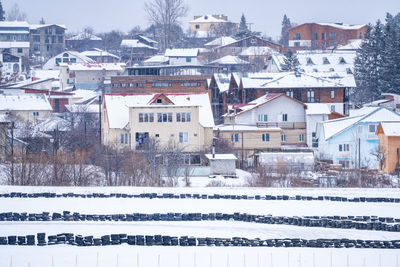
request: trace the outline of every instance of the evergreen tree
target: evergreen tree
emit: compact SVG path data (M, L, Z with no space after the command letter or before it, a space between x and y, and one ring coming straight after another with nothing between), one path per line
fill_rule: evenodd
M4 21L5 19L5 12L2 6L2 2L0 0L0 21Z
M237 33L236 32L235 37L238 39L242 39L248 37L252 35L252 33L248 28L245 16L242 13L241 19Z
M292 25L289 18L285 14L283 18L282 23L281 36L279 42L282 46L288 47L289 43L289 34L288 30L292 27Z
M282 66L282 70L287 71L296 71L298 70L299 62L296 53L294 53L290 48L285 54L284 63Z
M39 24L43 25L46 24L44 18L42 17L39 22Z

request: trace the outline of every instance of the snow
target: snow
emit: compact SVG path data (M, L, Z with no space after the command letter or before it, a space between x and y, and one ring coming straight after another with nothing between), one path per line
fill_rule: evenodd
M281 131L281 128L277 127L267 127L269 128L263 127L261 128L254 125L233 124L232 124L222 124L214 127L214 130L217 131L230 131L228 132L235 131L264 131L262 132L269 131Z
M87 57L111 57L119 59L119 57L113 54L103 50L96 48L93 49L95 50L85 51L81 52L81 54Z
M32 30L34 30L45 27L54 26L52 25L56 26L66 29L68 28L65 25L61 24L30 24L29 27Z
M121 45L122 47L135 48L146 48L156 50L156 48L150 46L143 43L136 39L124 39L123 41L122 39Z
M347 30L356 30L360 29L365 26L366 26L366 24L356 25L352 25L340 23L315 23L324 26L328 26L337 28Z
M314 115L329 114L331 113L327 104L321 103L307 103L306 106L307 104L306 114L309 115Z
M5 27L28 27L29 29L29 24L25 21L0 21L0 28Z
M205 155L209 160L213 159L220 160L237 160L237 157L233 154L205 154Z
M110 71L118 71L122 72L126 64L124 63L60 63L59 66L67 66L70 70L71 71L94 71L92 70L99 71L103 70Z
M349 40L348 44L339 46L337 49L338 50L357 50L361 48L361 45L363 41L363 39L355 39L353 40Z
M217 18L212 15L204 15L189 22L192 23L202 23L207 22L212 23L216 23L220 22L221 23L228 22L225 20Z
M31 76L36 78L45 80L46 79L58 79L60 74L60 71L58 70L33 70L31 74Z
M163 55L156 55L152 57L151 57L143 62L146 63L150 63L155 64L153 63L158 63L162 64L163 63L167 63L169 61L169 57L167 57Z
M70 128L71 123L66 120L54 115L51 116L35 125L35 131L47 132L51 132L57 129L57 130L62 131L68 131Z
M208 64L212 64L229 65L239 65L250 64L250 63L244 60L243 60L236 56L228 55L213 61Z
M0 94L0 110L3 111L52 111L52 108L49 103L45 95L35 94L26 94L10 95Z
M87 33L81 33L79 34L74 36L67 39L67 40L71 40L75 41L80 40L84 40L88 39L92 41L100 41L103 39L93 34Z
M395 121L397 122L381 122L381 124L383 131L386 136L400 136L400 121Z
M231 77L230 74L218 73L214 73L213 75L219 89L220 93L222 93L228 91L229 89Z
M0 49L13 48L28 48L30 47L30 43L28 42L18 42L12 41L14 42L1 41L0 44Z
M216 47L228 45L233 43L237 41L237 40L229 36L224 36L217 38L212 41L205 44L203 45L206 47Z
M166 49L164 56L169 57L197 57L199 53L199 48L188 48L186 49Z
M252 46L247 48L240 53L240 56L263 56L271 54L275 52L275 50L270 47L263 46L261 47Z
M134 94L128 95L105 95L105 105L107 112L108 120L110 128L116 128L123 129L129 122L129 107L161 107L158 105L151 105L151 100L159 94ZM175 106L182 106L186 107L193 106L199 106L199 123L204 127L214 127L214 122L208 93L199 93L197 94L163 94L170 99Z

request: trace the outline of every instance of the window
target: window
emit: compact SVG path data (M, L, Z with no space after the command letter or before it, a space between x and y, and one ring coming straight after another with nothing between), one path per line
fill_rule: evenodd
M252 43L250 44L256 44L257 42L258 41L254 38L252 38L250 42Z
M63 43L63 39L64 41L63 37L64 36L58 36L58 43Z
M268 120L268 115L266 114L258 114L258 121L261 122L267 122Z
M239 138L239 134L237 133L233 133L235 134L231 134L231 142L235 142L234 143L238 142Z
M326 40L326 34L325 33L321 33L321 40Z
M376 125L375 124L371 124L367 127L369 128L369 133L375 134L376 130Z
M329 59L328 61L327 57L323 57L323 64L330 64Z
M173 85L170 83L154 83L153 82L152 87L170 87Z
M363 39L363 35L360 31L359 35L359 39Z
M300 42L294 42L294 46L296 47L300 47Z
M329 35L329 40L336 40L336 32L330 32Z
M200 29L200 25L198 24L196 24L195 27L196 29Z
M190 122L191 120L191 113L187 113L183 112L184 113L176 113L176 121L179 122Z
M122 83L119 85L123 88L127 87L126 86L126 83Z
M33 38L33 42L40 42L40 35L34 35Z
M349 146L349 144L339 144L339 151L341 152L345 152L350 151Z
M298 140L300 141L298 142L304 142L304 134L299 134Z
M312 33L312 40L318 40L318 33Z
M200 87L201 85L201 83L197 82L193 82L195 83L181 83L181 87Z
M154 113L139 113L139 123L146 122L154 122Z
M350 166L350 161L346 160L339 160L339 164L341 164L343 168L349 168Z
M56 36L51 36L51 41L53 44L56 43Z
M186 132L179 132L179 143L187 143L188 141L188 133Z
M61 64L61 58L56 58L56 64L57 66L60 62Z
M118 88L119 84L117 83L113 83L112 87L113 85L113 88Z
M155 134L155 137L158 138L159 136L159 134Z
M287 96L293 98L294 94L293 91L287 91L286 94Z
M120 134L120 143L123 144L128 144L128 134Z
M162 99L158 99L157 98L156 103L161 104L162 104Z
M56 28L56 34L63 34L63 29L59 28Z
M157 113L157 121L160 122L172 122L172 113Z
M144 86L143 85L142 83L136 83L136 87L140 88Z
M333 105L332 104L330 108L331 112L335 112L335 106Z
M314 91L307 91L307 102L311 102L311 103L315 102L314 93Z
M129 83L129 87L134 87L134 83Z
M335 91L333 90L331 90L331 99L334 99L335 97Z
M293 37L293 40L301 40L301 36L300 33L295 33Z
M23 51L23 49L21 48L17 48L17 52L20 53L24 52Z
M288 121L288 114L282 114L282 121L285 121L283 122Z
M285 134L281 134L281 142L286 142L286 135Z
M310 57L307 57L306 62L307 60L307 65L314 65L314 63Z
M265 142L269 142L270 140L270 138L269 133L264 133L266 134L262 134L262 141Z
M192 58L190 57L186 57L186 62L191 62L192 60Z

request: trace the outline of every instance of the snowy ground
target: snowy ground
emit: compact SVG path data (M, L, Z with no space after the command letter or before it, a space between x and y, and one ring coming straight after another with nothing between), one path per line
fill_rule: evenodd
M277 267L296 266L333 266L400 267L400 250L376 249L343 249L282 248L193 247L142 247L125 245L102 247L77 247L62 245L40 247L0 246L0 266L19 266L41 267L100 266L116 266L120 267L137 266L155 267L202 266L208 267L265 266ZM0 212L29 212L33 213L70 211L91 214L141 213L194 212L215 212L230 213L237 212L261 215L293 216L316 215L371 215L400 218L400 203L344 202L323 201L269 200L175 199L109 198L105 199L81 198L31 198L0 198ZM0 236L35 234L39 232L54 234L69 232L76 234L98 236L118 233L151 235L158 234L175 236L216 237L278 238L302 238L306 239L333 238L390 240L400 240L400 233L392 232L344 229L317 228L283 225L272 225L233 221L165 222L153 222L0 222ZM237 187L225 188L139 188L117 187L77 188L59 187L21 187L1 186L0 192L30 192L118 193L180 193L262 195L302 195L317 196L322 195L352 197L360 196L369 197L399 197L400 189L313 189L241 188Z

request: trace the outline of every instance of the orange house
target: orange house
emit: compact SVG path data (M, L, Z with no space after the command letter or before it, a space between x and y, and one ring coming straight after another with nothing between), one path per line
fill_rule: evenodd
M380 161L380 169L389 174L394 173L400 173L400 121L394 122L381 122L378 127L376 133L378 135L379 143L378 150Z

